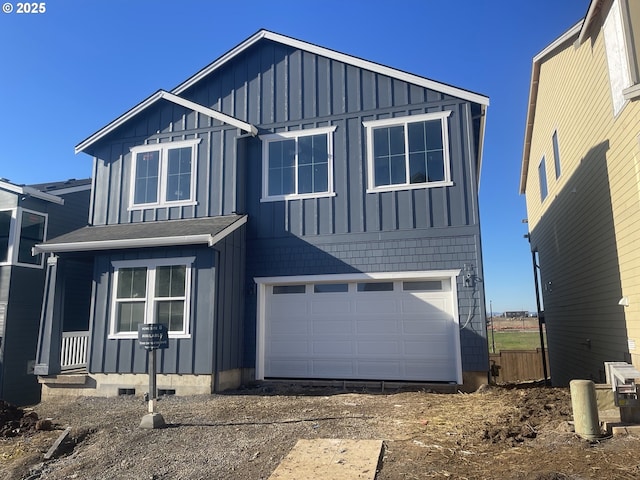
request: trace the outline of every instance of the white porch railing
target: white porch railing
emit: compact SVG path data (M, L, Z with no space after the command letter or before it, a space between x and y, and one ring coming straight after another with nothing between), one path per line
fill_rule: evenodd
M86 366L87 360L88 331L78 331L74 332L63 332L62 337L61 362L61 369L66 370L78 368Z

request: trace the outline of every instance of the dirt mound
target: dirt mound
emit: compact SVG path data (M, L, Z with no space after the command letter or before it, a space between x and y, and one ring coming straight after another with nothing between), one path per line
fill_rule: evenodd
M37 413L33 411L26 412L22 409L0 399L0 437L13 437L32 433L37 430L49 430L51 427L51 422L46 420L39 420Z

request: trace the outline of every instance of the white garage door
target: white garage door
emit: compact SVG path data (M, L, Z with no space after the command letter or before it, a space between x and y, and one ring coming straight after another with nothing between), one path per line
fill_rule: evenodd
M454 320L453 297L450 278L443 279L344 282L267 285L265 290L264 339L264 378L353 379L455 382L459 380L459 345L457 324Z

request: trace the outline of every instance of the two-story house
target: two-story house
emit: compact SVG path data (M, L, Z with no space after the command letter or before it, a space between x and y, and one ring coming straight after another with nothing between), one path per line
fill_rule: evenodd
M161 89L80 143L75 150L93 156L94 187L88 227L35 246L37 252L48 254L48 287L35 370L47 395L75 393L105 395L146 390L147 353L137 345L139 323L164 323L169 331L169 348L160 351L158 389L180 394L217 391L256 379L321 379L435 382L473 388L487 381L488 362L478 197L487 97L262 29L169 92ZM61 375L65 324L65 263L73 258L92 262L91 295L86 371Z
M91 184L90 179L80 180L71 179L67 181L25 186L13 183L5 179L0 179L0 398L17 405L27 405L37 403L40 398L40 386L33 374L45 277L44 258L42 254L32 255L32 247L46 240L86 225L89 205ZM84 323L76 326L78 330L87 331L89 318L85 317Z
M637 242L640 229L640 71L638 60L640 51L640 2L633 0L592 0L584 19L534 57L519 191L526 196L530 244L538 273L536 277L546 324L552 382L556 385L564 385L576 378L605 381L604 361L629 361L640 369L640 259Z

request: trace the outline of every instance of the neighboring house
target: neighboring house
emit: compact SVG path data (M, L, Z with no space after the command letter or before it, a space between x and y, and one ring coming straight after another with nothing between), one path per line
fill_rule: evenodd
M147 353L137 345L137 327L142 322L161 322L169 327L169 347L159 353L158 389L178 394L207 393L269 378L439 382L473 388L487 381L488 359L479 218L477 202L487 97L277 34L263 29L170 91L158 91L80 143L75 150L94 156L94 188L88 227L38 245L35 250L52 254L36 371L44 385L43 394L112 395L147 391ZM62 333L68 330L63 310L66 261L83 259L93 263L87 368L72 375L64 372Z
M640 368L640 258L638 247L640 228L640 71L638 61L640 50L640 2L628 0L594 1L590 5L585 18L546 48L534 58L519 192L526 194L530 244L539 273L536 278L542 299L547 332L551 375L554 385L565 385L573 378L605 380L603 361L628 361Z
M46 240L86 225L90 198L91 180L71 180L31 186L17 185L5 179L0 179L0 398L13 404L24 405L37 403L40 398L40 386L33 374L45 276L45 259L43 254L32 255L32 247ZM87 330L87 322L78 329Z

